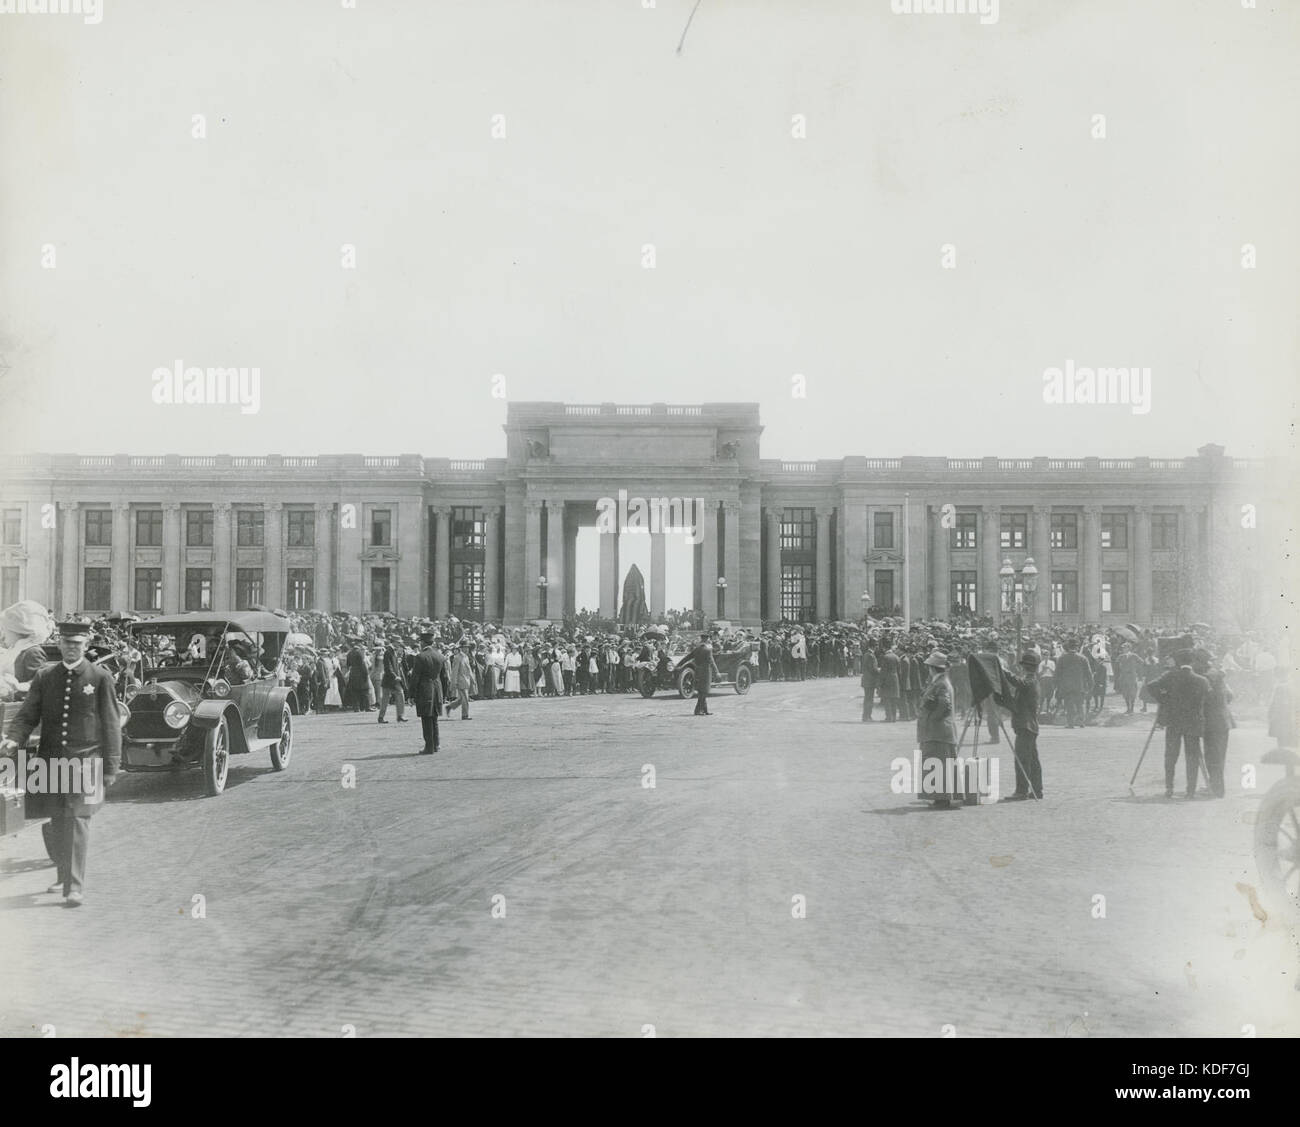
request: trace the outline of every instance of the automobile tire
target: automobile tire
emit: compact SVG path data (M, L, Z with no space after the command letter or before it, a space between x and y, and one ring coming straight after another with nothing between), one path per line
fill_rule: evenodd
M228 777L230 750L228 725L224 717L215 726L207 731L203 755L203 770L205 789L208 796L219 796L223 791Z
M694 694L695 684L695 678L693 670L688 668L681 673L678 679L678 690L680 699L688 699Z
M652 670L644 669L639 671L638 676L638 689L642 696L647 699L653 697L656 689L655 673Z
M1264 888L1276 910L1294 917L1300 914L1300 777L1282 781L1268 792L1258 813L1255 828L1256 861Z
M281 734L281 739L270 747L270 753L272 768L276 771L284 771L289 764L292 747L292 712L287 701L282 707Z
M747 665L741 664L737 670L735 684L735 692L739 695L743 695L748 692L751 683L752 677L751 671Z

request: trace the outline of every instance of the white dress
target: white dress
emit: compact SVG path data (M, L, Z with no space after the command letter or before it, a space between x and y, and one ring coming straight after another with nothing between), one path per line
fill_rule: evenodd
M520 678L521 656L516 652L512 652L506 657L505 670L505 685L504 692L508 694L521 692Z

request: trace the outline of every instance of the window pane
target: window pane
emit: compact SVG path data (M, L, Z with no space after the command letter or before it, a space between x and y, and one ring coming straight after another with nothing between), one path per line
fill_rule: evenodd
M85 514L85 546L111 547L112 537L112 511L104 508L99 510L87 510Z

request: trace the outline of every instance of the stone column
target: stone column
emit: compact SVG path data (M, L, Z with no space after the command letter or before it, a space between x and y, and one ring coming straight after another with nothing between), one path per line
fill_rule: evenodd
M1133 554L1134 622L1145 627L1151 624L1153 612L1152 565L1151 509L1149 505L1133 506Z
M739 621L742 617L741 602L744 589L740 564L740 517L741 505L739 501L728 500L723 503L724 516L723 573L728 585L723 598L723 615L729 620Z
M80 574L79 559L79 503L74 501L60 501L59 506L62 529L62 551L59 608L59 618L80 609L82 598L78 582Z
M703 609L706 621L717 618L717 580L721 573L720 569L718 527L716 505L709 501L705 508L701 526L698 531L702 537L700 563L700 586Z
M1030 553L1039 571L1038 585L1029 622L1034 623L1046 623L1050 622L1051 596L1052 551L1050 544L1050 506L1034 506L1032 513L1032 525L1030 543Z
M618 618L618 542L620 533L616 529L612 531L598 531L599 583L599 616L609 618Z
M542 572L541 525L542 502L538 500L525 500L525 549L524 604L526 608L525 619L530 620L538 618L540 614L537 581Z
M130 504L126 502L115 502L112 506L111 592L110 610L123 611L130 609L131 577Z
M566 564L565 553L564 520L565 505L564 500L547 500L547 553L545 573L548 580L547 593L547 618L558 621L562 619L565 609L564 603L566 586L565 581Z
M484 537L485 560L484 565L484 621L494 623L500 621L500 577L498 565L498 544L500 507L490 506L484 509L485 530Z
M234 608L233 580L234 574L232 554L232 504L228 502L219 502L214 505L213 534L213 576L212 597L214 610L225 610Z
M816 613L818 621L827 621L830 615L830 548L829 525L833 510L818 506L815 511L816 527L816 558L815 571Z
M662 614L666 608L666 534L662 532L651 532L650 538L649 610L652 616Z
M1083 510L1083 525L1080 558L1081 609L1084 623L1099 623L1101 615L1100 606L1101 559L1099 525L1100 505L1084 505Z
M179 502L169 501L163 503L163 562L162 585L162 613L173 614L180 612L182 579L181 568L181 507Z
M931 505L930 510L931 534L935 564L931 579L932 586L931 597L932 614L935 618L946 620L951 616L951 529L943 527L943 505Z
M995 622L1001 622L1001 592L999 572L1001 564L1000 543L1000 506L985 506L983 510L983 525L980 538L980 588L981 594L977 614L990 614Z
M450 585L450 508L446 506L438 506L433 509L435 521L434 587L433 617L437 619L445 619L449 613Z
M333 505L316 505L314 513L314 545L313 608L330 613L335 609L333 594L333 555L335 515ZM227 513L227 556L224 562L228 569L228 546L229 534Z
M283 550L284 537L283 528L283 502L273 501L265 503L264 552L264 604L271 609L284 609L285 572Z
M766 617L771 620L779 620L781 616L781 570L780 543L781 509L774 508L766 510L764 517L764 525L767 555L766 560L768 601L766 605Z
M1203 601L1206 571L1202 557L1201 519L1205 509L1205 505L1187 505L1180 515L1182 559L1186 561L1180 570L1180 601L1183 609L1182 617L1186 622L1199 621L1204 617ZM1181 590L1184 582L1187 590Z

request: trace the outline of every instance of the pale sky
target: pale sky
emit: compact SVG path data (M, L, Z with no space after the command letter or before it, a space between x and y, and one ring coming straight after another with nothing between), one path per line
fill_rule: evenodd
M893 15L888 0L702 0L679 56L675 50L695 0L437 0L273 0L104 0L102 23L87 26L78 15L0 14L0 397L6 449L79 452L414 453L458 458L502 456L505 401L491 397L496 372L513 400L760 403L765 457L1186 455L1213 441L1239 456L1289 453L1295 409L1300 235L1297 218L1300 3L1264 1L1253 11L1232 0L1003 0L996 25L965 15ZM176 363L260 368L261 410L153 404L151 372ZM1065 365L1150 367L1152 408L1044 404L1043 370ZM356 246L356 269L340 267L342 244ZM206 140L192 138L192 115L206 114ZM1257 268L1241 269L1244 243L1256 246ZM941 268L942 245L956 247L956 269ZM806 377L807 398L791 398L794 374ZM791 137L794 114L805 115L806 139ZM1105 114L1105 140L1093 139L1093 114ZM656 268L642 268L642 245L654 244Z

